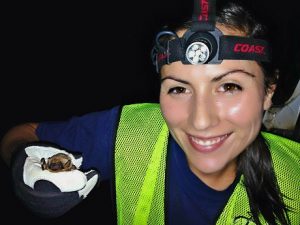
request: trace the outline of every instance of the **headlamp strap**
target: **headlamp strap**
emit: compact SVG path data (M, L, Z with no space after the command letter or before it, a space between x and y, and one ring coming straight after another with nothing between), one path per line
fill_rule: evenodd
M202 31L213 31L215 27L215 17L216 11L215 13L216 0L194 0L194 10L192 18L193 22L191 29L193 32Z
M260 39L256 39L247 37L242 37L225 35L220 37L219 56L219 60L228 59L253 60L255 60L263 62L268 62L271 60L270 57L271 56L270 52L270 48L268 42L264 40Z
M220 36L219 51L219 55L218 60L231 60L229 59L238 60L254 60L262 62L269 62L271 59L271 52L268 42L262 39L257 39L253 38L224 35L225 36ZM169 64L176 61L181 61L184 57L184 53L182 48L182 44L183 38L177 38L179 39L174 39L167 42L167 46L165 46L166 51L159 53L157 59L157 65L160 69L160 67L165 64Z

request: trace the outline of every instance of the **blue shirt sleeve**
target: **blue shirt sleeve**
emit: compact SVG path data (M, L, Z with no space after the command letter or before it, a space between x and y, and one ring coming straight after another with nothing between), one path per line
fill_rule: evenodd
M109 179L112 175L112 158L114 150L114 143L117 124L119 117L119 111L120 107L118 106L111 109L103 111L90 113L82 116L73 117L66 121L50 122L46 122L40 123L36 131L36 133L40 140L55 143L71 152L78 152L82 154L83 160L82 169L85 170L94 168L100 172L101 179L104 180Z

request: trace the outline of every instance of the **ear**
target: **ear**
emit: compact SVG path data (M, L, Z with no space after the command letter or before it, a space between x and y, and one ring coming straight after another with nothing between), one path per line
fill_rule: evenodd
M264 99L264 110L268 110L272 105L272 98L274 94L276 88L276 84L272 84L268 89Z
M69 168L71 165L71 160L66 160L68 161L64 164L64 168Z

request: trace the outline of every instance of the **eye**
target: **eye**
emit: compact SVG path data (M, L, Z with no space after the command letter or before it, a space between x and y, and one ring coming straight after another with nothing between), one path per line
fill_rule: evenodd
M238 91L242 91L242 87L240 85L233 83L225 83L224 85L223 83L219 89L220 92L227 92L232 93Z
M168 94L182 94L187 93L187 89L183 87L177 86L179 87L174 87L169 89Z

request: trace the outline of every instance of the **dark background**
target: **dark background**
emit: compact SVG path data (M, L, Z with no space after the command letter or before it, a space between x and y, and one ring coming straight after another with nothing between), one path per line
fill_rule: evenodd
M6 12L3 22L2 43L3 49L1 95L1 117L0 138L10 127L20 123L30 121L63 120L75 115L79 115L108 108L118 104L127 104L137 102L153 102L158 100L158 77L151 63L150 54L153 38L162 25L191 15L193 2L184 0L122 1L99 1L95 3L27 3L14 3L4 8ZM253 0L248 3L254 7L262 18L271 28L275 56L274 60L284 75L280 79L280 89L275 96L274 100L276 104L281 104L289 97L299 78L299 16L300 12L294 1L264 0ZM61 218L53 220L44 220L33 215L15 198L11 188L9 170L1 161L0 166L1 172L0 176L1 180L0 190L2 207L1 216L8 219L10 224L14 224L20 220L35 224L62 224L69 223L78 224L91 219L98 220L111 219L111 209L110 196L108 184L103 183L100 188L93 191L85 201Z

